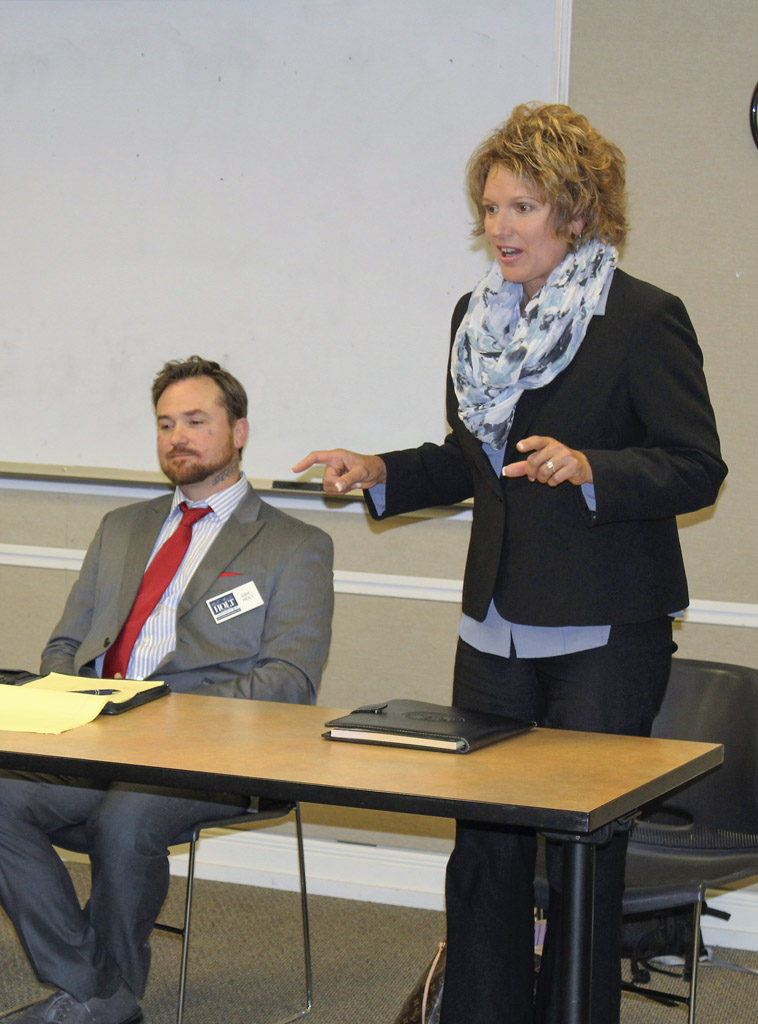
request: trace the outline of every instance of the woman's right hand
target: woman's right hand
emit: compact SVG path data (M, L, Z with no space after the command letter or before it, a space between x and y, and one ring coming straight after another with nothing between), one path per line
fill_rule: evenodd
M386 482L386 465L379 456L361 454L343 449L335 449L324 451L313 451L291 468L294 473L301 473L314 465L320 464L326 467L323 475L322 484L325 493L342 494L354 489L366 489Z

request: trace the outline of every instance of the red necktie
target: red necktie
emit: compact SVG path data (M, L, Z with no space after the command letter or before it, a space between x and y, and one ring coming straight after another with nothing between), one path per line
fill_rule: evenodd
M133 647L145 622L158 603L166 589L173 579L189 547L194 523L213 510L209 507L188 508L184 501L179 506L182 511L182 519L174 532L160 548L146 569L129 615L115 641L106 652L102 672L103 678L112 678L117 675L125 676Z

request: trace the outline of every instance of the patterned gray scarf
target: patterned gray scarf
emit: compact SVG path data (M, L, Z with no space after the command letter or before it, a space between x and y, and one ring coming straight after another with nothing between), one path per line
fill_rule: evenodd
M573 359L584 337L586 329L618 260L618 249L592 238L576 250L568 253L521 313L522 287L503 278L496 260L472 294L467 311L458 329L452 350L451 373L459 405L459 418L476 437L497 449L505 447L517 402L523 390L539 388L553 380Z

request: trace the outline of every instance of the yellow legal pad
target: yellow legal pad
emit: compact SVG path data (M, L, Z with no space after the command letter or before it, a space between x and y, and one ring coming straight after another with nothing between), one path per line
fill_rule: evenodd
M57 734L90 722L106 710L119 711L119 704L125 709L166 691L165 683L153 680L149 681L113 680L71 676L58 673L50 674L19 686L0 685L0 730ZM98 690L99 693L76 692Z

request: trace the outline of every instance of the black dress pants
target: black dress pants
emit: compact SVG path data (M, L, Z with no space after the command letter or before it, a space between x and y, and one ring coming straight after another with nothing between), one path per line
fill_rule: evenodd
M550 916L536 993L534 987L534 912L533 881L537 838L531 830L457 821L455 846L448 864L446 886L448 947L441 1024L562 1024L559 987L562 844L549 843ZM460 707L533 719L541 726L630 735L648 735L665 691L673 649L671 619L664 617L644 623L612 627L607 646L567 655L534 659L505 658L484 653L459 640L455 669L453 703ZM620 1024L620 927L627 834L621 831L597 849L591 1008L591 1024Z

